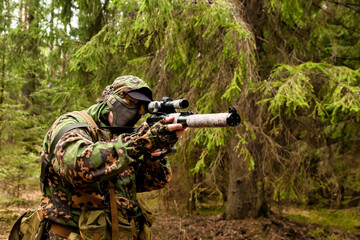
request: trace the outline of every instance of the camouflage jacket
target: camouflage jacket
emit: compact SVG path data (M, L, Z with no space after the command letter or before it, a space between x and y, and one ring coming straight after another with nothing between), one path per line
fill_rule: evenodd
M136 138L142 135L150 128L146 123L141 125L132 134L122 134L108 142L104 141L98 141L87 128L78 128L69 131L62 136L56 145L53 159L52 157L41 203L44 217L61 224L77 227L80 213L85 209L100 208L105 208L109 206L108 196L109 190L109 179L113 182L115 187L116 201L119 209L123 210L129 215L136 215L139 207L136 198L136 193L163 188L170 180L172 172L167 157L156 161L150 161L148 157L134 152L132 144ZM63 115L56 120L44 138L41 159L48 156L51 143L58 132L65 126L76 123L87 123L81 117L73 113ZM104 125L100 119L100 113L106 107L104 103L99 103L89 108L87 112L100 127Z

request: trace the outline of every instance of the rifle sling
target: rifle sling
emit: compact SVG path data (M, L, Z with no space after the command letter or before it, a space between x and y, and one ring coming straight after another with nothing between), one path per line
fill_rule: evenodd
M113 182L110 180L109 179L109 183L110 203L111 223L112 240L113 239L119 239L119 235L118 218L118 211L116 201L115 191Z

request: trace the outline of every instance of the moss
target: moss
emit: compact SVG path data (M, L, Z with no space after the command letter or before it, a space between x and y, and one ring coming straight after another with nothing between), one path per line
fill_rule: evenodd
M322 209L310 210L310 211L298 209L293 209L285 215L287 217L293 220L301 222L305 222L313 224L316 224L320 226L320 228L311 230L312 236L316 237L324 231L332 231L333 227L338 228L351 232L359 232L360 226L360 208L351 208L353 209L336 210Z
M210 206L212 207L201 207L196 211L201 215L214 215L224 213L224 208L220 207L214 207Z

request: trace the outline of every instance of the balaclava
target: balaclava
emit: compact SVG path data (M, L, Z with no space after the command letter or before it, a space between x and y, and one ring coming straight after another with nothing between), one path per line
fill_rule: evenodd
M103 92L102 97L98 99L98 102L105 102L112 112L114 117L111 126L114 127L133 127L140 118L142 116L139 112L141 104L136 104L136 105L128 103L123 99L127 95L144 103L152 102L152 92L146 82L139 78L131 75L127 75L116 78L112 85L107 86Z

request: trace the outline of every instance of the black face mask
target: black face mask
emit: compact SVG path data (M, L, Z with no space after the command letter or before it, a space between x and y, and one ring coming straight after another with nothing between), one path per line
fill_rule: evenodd
M108 98L107 103L107 104L110 108L113 114L113 120L111 126L114 127L133 127L141 117L141 114L139 114L139 111L141 107L142 106L138 105L129 104L122 99L118 96L117 95L113 95Z

